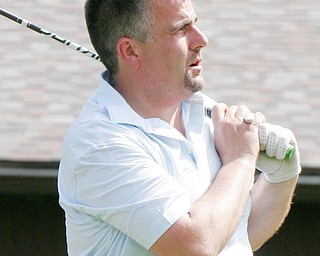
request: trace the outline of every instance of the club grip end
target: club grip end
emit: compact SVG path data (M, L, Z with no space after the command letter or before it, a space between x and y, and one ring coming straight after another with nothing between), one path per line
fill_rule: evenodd
M290 145L289 144L289 148L287 150L285 158L288 159L290 159L292 156L294 152L294 148L295 150L294 146Z

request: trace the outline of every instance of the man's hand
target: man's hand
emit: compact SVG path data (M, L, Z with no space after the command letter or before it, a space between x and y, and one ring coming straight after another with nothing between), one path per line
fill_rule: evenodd
M255 164L259 151L259 141L258 130L259 126L264 120L264 116L258 112L253 115L245 105L228 107L224 104L215 104L212 110L214 114L212 118L215 130L215 145L223 164L239 159L245 159L250 161ZM245 118L248 113L252 114L252 122L246 122Z
M257 168L264 173L265 177L269 182L273 183L277 183L289 180L297 176L301 171L300 160L300 156L298 147L297 142L294 135L291 130L284 128L280 126L272 125L268 123L262 123L259 128L260 153L257 164ZM286 155L288 148L294 146L292 157L286 159Z

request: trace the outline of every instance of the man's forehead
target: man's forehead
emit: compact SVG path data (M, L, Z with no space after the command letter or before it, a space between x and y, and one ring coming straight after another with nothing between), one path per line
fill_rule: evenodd
M152 2L159 4L180 4L188 1L191 2L190 0L149 0Z
M177 29L178 27L182 27L187 24L193 22L197 19L192 5L191 0L150 0L154 1L152 5L153 13L157 24L167 24L164 26L168 26L171 28L166 28L171 31Z
M153 7L153 10L159 10L159 8L163 10L160 12L162 12L166 10L180 10L182 9L188 12L194 12L191 0L150 0Z
M180 5L186 3L190 3L191 5L191 0L151 0L149 1L153 4L155 4L159 6L165 6L176 5Z

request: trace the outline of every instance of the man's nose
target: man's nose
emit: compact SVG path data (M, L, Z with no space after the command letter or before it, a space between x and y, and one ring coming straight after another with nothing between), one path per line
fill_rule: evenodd
M208 45L208 43L209 43L207 38L204 34L197 26L193 25L192 27L192 31L190 39L190 48L193 49L202 48Z

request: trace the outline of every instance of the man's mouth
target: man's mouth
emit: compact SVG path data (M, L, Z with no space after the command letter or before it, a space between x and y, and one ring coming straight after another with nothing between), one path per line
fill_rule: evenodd
M195 62L190 65L190 67L197 67L201 65L201 59L197 59Z
M190 66L189 64L189 69L191 70L192 74L193 77L197 77L197 76L201 75L202 70L202 66L201 64L202 60L199 58L200 59L196 59Z

